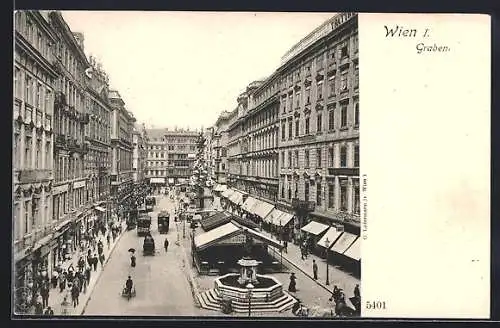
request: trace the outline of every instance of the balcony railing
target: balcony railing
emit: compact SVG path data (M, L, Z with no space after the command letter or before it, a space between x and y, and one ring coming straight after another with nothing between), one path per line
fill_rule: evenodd
M359 176L359 168L328 168L328 175L340 175L355 176Z
M50 180L52 179L52 171L48 169L32 169L30 170L23 170L19 171L19 182L22 183L27 183L40 182Z

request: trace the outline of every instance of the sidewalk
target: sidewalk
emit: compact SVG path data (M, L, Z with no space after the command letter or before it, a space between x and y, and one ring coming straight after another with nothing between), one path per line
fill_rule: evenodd
M330 263L329 270L330 285L326 285L326 259L321 258L313 254L309 254L305 260L301 260L301 253L299 247L292 243L288 243L287 250L287 254L283 251L282 255L283 259L290 263L294 267L302 272L313 280L326 291L331 294L334 286L336 285L344 291L348 305L353 306L348 299L354 295L354 289L356 284L360 284L360 279L357 278L343 271ZM313 259L315 259L318 267L318 279L314 280L313 275ZM261 233L274 240L278 241L272 234L264 230L260 230ZM279 258L279 250L271 246L268 246L273 249Z
M118 235L114 242L112 240L109 249L108 248L104 237L100 232L97 240L102 239L104 243L104 253L105 259L103 267L99 263L97 267L97 271L92 271L90 281L85 292L80 293L79 304L77 307L73 307L71 303L71 295L67 289L61 293L59 291L59 287L50 289L49 301L49 305L53 310L55 315L81 315L92 293L94 287L97 282L115 247L121 238L127 230L125 222L121 222L122 226L122 233ZM63 267L68 268L71 262L76 269L81 252L77 250L71 260L64 262ZM66 307L67 314L63 314L63 308L62 303L65 295L68 295L68 301L70 305Z

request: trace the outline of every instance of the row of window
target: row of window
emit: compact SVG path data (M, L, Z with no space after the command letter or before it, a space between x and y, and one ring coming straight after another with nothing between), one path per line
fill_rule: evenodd
M32 122L36 128L44 127L46 131L50 131L52 128L52 116L48 114L45 114L41 111L33 108L27 104L23 107L22 103L15 100L13 114L14 112L14 119L20 116L23 118L24 123L28 125Z
M41 55L50 61L52 54L52 42L45 32L36 25L34 20L30 17L31 13L20 11L16 11L14 16L15 30L21 34L30 44L36 48Z
M51 196L46 196L44 204L41 204L42 199L35 197L23 201L15 202L13 205L14 238L15 241L22 240L25 236L29 235L37 229L42 228L43 226L42 222L47 221L51 216Z
M52 149L50 140L43 142L41 138L34 138L27 134L24 138L24 144L22 142L20 133L15 133L13 140L13 166L17 169L52 169Z
M273 159L258 159L242 162L240 166L240 174L258 177L277 178L279 173L278 170L277 160Z
M22 69L16 66L14 68L14 93L15 97L22 100L26 104L30 105L37 110L50 115L53 113L53 108L54 98L52 89L48 87L41 81L29 72L21 70Z
M308 60L303 64L298 67L295 71L290 73L281 79L281 86L292 85L294 81L298 81L303 77L310 75L314 69L317 71L323 69L326 63L338 62L339 61L351 57L358 52L358 37L356 33L348 40L343 40L332 46L325 49L313 59L312 58Z
M169 171L163 170L147 170L146 173L147 176L174 176L172 175L181 176L190 176L192 173L190 169L177 169L175 170L167 170Z
M278 110L274 107L267 110L264 110L243 122L242 127L242 131L243 133L249 130L253 130L258 129L271 123L275 122L278 116Z
M197 138L192 137L188 137L168 138L164 138L166 137L159 138L155 137L157 138L151 138L151 141L156 142L165 142L168 144L194 144L197 142Z
M340 110L339 112L334 105L328 112L328 121L323 120L323 112L317 112L315 116L316 120L315 128L315 132L323 132L326 127L329 132L333 131L337 129L346 129L350 127L349 118L351 118L354 127L359 127L359 103L354 104L354 112L350 116L348 112L349 106L345 103L340 105ZM303 124L301 124L300 116L298 117L291 116L287 119L283 119L281 123L281 141L290 140L305 135L309 135L313 133L311 126L311 114L303 116ZM337 122L336 116L341 116Z
M325 85L324 80L318 81L313 89L309 86L304 86L304 93L297 91L294 93L289 93L287 97L283 97L281 103L282 113L289 112L307 105L311 104L313 100L311 95L314 91L316 102L322 101L327 98L331 98L341 93L346 92L350 89L351 85L355 88L359 87L359 70L356 64L354 76L350 77L347 71L343 72L338 80L335 76L329 77ZM324 89L326 84L326 90Z
M175 166L189 166L191 163L191 161L186 161L181 160L177 161L147 161L146 166L149 167L159 167Z
M74 119L69 117L60 111L56 116L55 125L55 133L58 134L71 137L77 140L81 144L84 140L84 134L85 130L83 126L79 122Z
M162 146L149 145L147 148L147 149L152 150L168 150L172 151L177 149L178 150L196 150L196 145L187 145L184 144L175 146L174 145Z
M326 208L331 209L338 210L342 212L350 211L352 213L360 215L360 192L359 183L355 183L350 187L347 179L341 178L339 181L338 191L339 203L336 202L335 187L335 182L331 180L328 180L325 185L318 181L311 185L311 181L305 179L301 182L302 190L299 190L299 181L292 182L291 178L289 178L280 185L280 197L285 200L291 200L294 198L299 198L308 201L314 201L318 207L322 207L326 196L326 204ZM351 188L351 206L349 206L349 188ZM328 190L325 196L324 190ZM311 195L313 191L315 195Z
M278 147L278 130L273 130L264 134L257 134L254 136L248 138L241 141L241 150L243 153L253 151L259 151L265 149L274 148Z
M326 161L326 167L330 168L339 167L344 168L349 167L348 146L345 144L339 146L339 152L337 157L335 153L335 148L332 147L324 148L309 149L289 151L288 152L282 151L280 155L280 168L293 168L298 169L302 164L304 168L308 168L312 167L319 168L323 168L325 163L324 162L325 157L324 156L325 150L327 155ZM352 147L352 167L356 168L359 167L359 145L355 144ZM336 158L340 159L336 164Z
M57 182L70 180L79 179L84 177L84 162L82 158L66 157L58 157L54 162L55 166L54 168L55 174L54 181Z

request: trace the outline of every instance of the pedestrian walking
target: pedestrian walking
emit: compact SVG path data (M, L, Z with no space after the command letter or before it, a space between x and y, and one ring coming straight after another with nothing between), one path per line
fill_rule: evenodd
M290 276L290 281L288 289L289 292L296 292L296 278L295 273L292 272Z
M111 235L110 237L111 232L109 233L108 233L106 237L108 250L110 249L110 245Z
M94 253L93 257L92 258L92 264L94 271L97 271L98 258L97 254Z
M318 267L316 262L314 258L313 260L313 272L314 280L317 280L318 278Z
M101 254L99 257L100 265L101 263L101 268L103 268L104 264L105 257L104 254Z
M78 284L73 284L71 291L71 294L73 303L73 307L75 307L79 305L79 295L80 293L79 286L76 285Z
M42 300L42 307L44 308L48 306L49 292L49 288L48 284L44 284L41 286L40 293Z
M57 270L54 270L52 274L51 282L52 288L56 289L58 284L58 280L59 272Z
M66 271L63 271L63 273L59 275L59 283L60 293L61 293L65 290L66 286L66 275L67 275Z
M90 283L91 273L91 267L89 266L87 266L85 270L85 277L87 281L88 285Z
M83 270L85 266L85 261L83 256L81 256L78 262L78 267L79 271L83 271Z
M284 253L287 253L287 247L288 243L285 239L284 241L284 246L283 244L284 248L283 249Z

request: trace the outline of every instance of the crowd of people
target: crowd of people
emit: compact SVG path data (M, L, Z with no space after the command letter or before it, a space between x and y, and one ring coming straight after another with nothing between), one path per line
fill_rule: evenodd
M61 261L56 265L51 278L47 276L41 283L40 291L35 302L35 315L53 315L54 311L49 304L50 293L58 293L63 294L62 309L62 314L67 313L71 307L76 308L79 304L79 298L81 293L86 293L93 272L97 271L98 266L104 267L105 256L104 253L105 242L109 250L112 241L116 239L121 231L121 226L112 222L108 226L102 225L97 225L89 230L83 237L79 246L80 256L75 266L73 262L65 262Z

